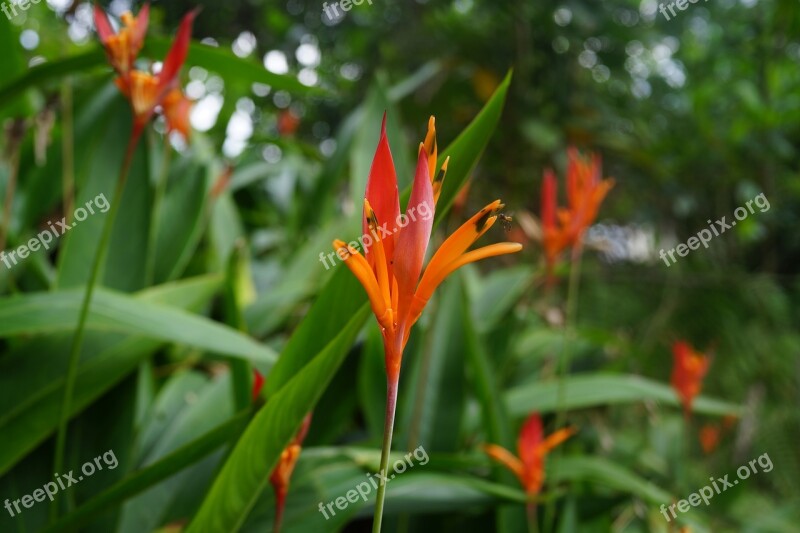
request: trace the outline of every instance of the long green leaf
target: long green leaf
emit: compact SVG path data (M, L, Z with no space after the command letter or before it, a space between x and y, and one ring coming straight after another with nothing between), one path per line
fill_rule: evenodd
M132 473L125 478L46 529L45 532L74 531L90 522L97 516L118 506L126 500L191 465L220 447L241 432L249 416L249 412L242 412L210 432L174 451L157 462L141 470Z
M206 318L164 305L144 301L138 298L98 288L92 304L87 324L88 331L106 331L137 335L193 347L206 351L238 357L267 365L273 364L277 356L272 350L230 328ZM71 331L74 327L82 296L82 289L46 293L35 293L0 300L0 338L31 334L38 334Z
M679 406L679 400L674 390L668 386L639 376L595 374L577 376L568 378L566 383L565 404L567 409L577 409L607 405L638 402L652 400L675 406ZM558 406L558 382L554 380L514 388L506 393L505 398L509 411L516 417L527 416L531 411L548 412L555 411ZM742 410L741 406L706 397L697 397L693 404L693 411L713 415L741 414Z
M239 530L267 484L270 473L275 466L283 450L293 437L306 414L311 411L344 359L356 335L363 325L370 310L366 306L352 317L347 324L330 344L272 397L247 428L223 467L186 533L216 531L235 532Z

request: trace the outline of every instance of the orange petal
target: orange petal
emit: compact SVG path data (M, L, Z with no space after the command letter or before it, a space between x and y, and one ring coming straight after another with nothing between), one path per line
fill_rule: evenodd
M522 462L510 452L503 447L493 444L483 445L483 449L486 454L494 460L504 465L518 477L522 482L524 479L524 467Z
M393 326L393 319L391 310L387 309L375 276L366 259L353 248L348 246L342 240L333 240L333 247L362 285L367 293L373 312L381 325L383 327L391 330Z
M496 200L482 209L467 221L445 240L430 260L417 290L417 295L427 300L433 292L434 288L431 284L434 279L439 279L440 271L466 251L472 244L492 226L496 219L492 215L504 207L500 200Z

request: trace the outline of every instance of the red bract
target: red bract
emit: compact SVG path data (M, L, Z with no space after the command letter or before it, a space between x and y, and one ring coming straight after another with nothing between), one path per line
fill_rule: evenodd
M542 422L538 413L532 413L520 431L517 444L518 456L514 456L511 452L500 446L493 444L485 445L483 450L493 459L504 465L516 475L531 500L541 491L544 480L544 463L546 455L554 448L571 436L577 431L573 428L563 428L544 439Z
M276 501L276 512L273 532L278 533L280 528L291 476L301 451L301 445L307 434L311 420L311 412L304 419L300 428L293 441L286 447L282 453L278 463L270 476L270 481L274 489Z
M129 12L123 15L122 20L125 27L115 34L111 28L106 14L96 5L94 9L94 17L97 30L111 64L120 76L114 81L130 102L134 115L134 135L138 136L156 111L158 107L162 106L169 131L178 131L187 138L189 133L188 116L190 104L179 90L179 73L188 53L193 21L199 10L195 9L184 16L172 45L158 74L154 75L133 69L133 64L142 45L147 28L149 13L149 7L145 5L136 19Z
M673 367L671 379L671 383L682 403L685 416L690 417L693 399L700 393L702 386L702 381L707 372L710 362L710 358L701 353L697 352L686 341L676 341L673 346Z
M543 231L543 242L548 272L552 272L559 255L565 249L579 243L585 230L594 223L600 206L609 190L614 186L614 179L601 179L601 160L597 154L592 154L588 159L581 157L576 148L569 148L568 153L567 180L567 194L568 206L560 209L557 204L557 184L555 175L551 169L545 170L541 194L541 215Z

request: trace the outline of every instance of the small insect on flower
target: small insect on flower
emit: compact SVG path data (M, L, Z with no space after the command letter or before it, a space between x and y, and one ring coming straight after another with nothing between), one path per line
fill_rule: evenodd
M512 221L513 221L512 217L507 215L503 213L499 213L497 216L498 220L500 220L501 225L506 233L510 232L512 228Z

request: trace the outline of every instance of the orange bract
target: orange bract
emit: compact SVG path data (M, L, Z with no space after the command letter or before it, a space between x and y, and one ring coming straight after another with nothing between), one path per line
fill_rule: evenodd
M142 47L149 22L149 4L145 4L135 18L130 12L125 12L121 17L122 26L118 32L114 32L105 13L98 5L94 5L94 16L96 29L108 56L109 62L112 66L126 82L129 74Z
M533 413L528 418L520 433L517 444L518 452L518 457L502 447L494 444L484 445L484 451L493 459L504 465L516 475L529 497L532 498L540 492L544 481L544 463L546 455L554 448L566 440L577 431L573 428L562 428L544 439L541 419L538 413Z
M180 89L176 88L168 92L162 103L163 113L166 123L168 132L176 131L181 134L185 140L189 138L191 130L190 121L190 114L192 106L192 101L187 98Z
M566 208L559 208L557 204L557 186L555 174L549 168L545 172L542 186L541 213L543 232L543 243L548 271L551 272L561 252L568 247L578 245L585 230L594 223L600 206L609 190L614 186L614 179L601 179L601 163L599 155L593 154L587 159L582 157L575 148L569 148L568 153L567 180L567 196L568 204Z
M119 75L115 82L123 94L129 99L134 115L134 130L138 135L156 111L158 107L162 106L169 131L177 131L188 139L190 125L188 120L191 102L186 99L178 88L178 75L188 53L192 24L198 10L193 10L184 16L172 45L164 61L160 72L154 75L133 69L135 59L143 44L149 20L149 7L146 3L136 18L128 12L121 17L123 27L115 34L104 11L98 6L94 5L94 16L96 29L112 66Z
M687 418L690 416L693 399L700 393L702 386L702 381L707 372L710 362L709 357L697 352L685 341L678 341L673 346L673 367L671 379L671 383L683 405L684 413Z
M452 272L464 265L485 258L519 251L522 245L515 243L496 244L467 252L468 248L493 225L503 204L498 200L488 205L453 233L432 257L420 278L433 224L435 208L447 170L449 158L445 160L437 172L438 154L434 118L430 117L426 139L420 145L414 182L406 213L401 217L395 170L387 139L384 117L380 138L367 183L362 222L365 237L363 242L366 249L364 254L340 240L334 240L333 245L339 255L366 290L373 311L381 327L385 348L387 375L393 382L398 379L403 351L411 330L437 286Z
M278 532L280 528L281 520L291 477L301 451L301 445L308 431L311 420L311 412L304 419L298 432L294 439L283 451L276 466L273 471L270 477L270 482L274 489L276 500L276 510L275 523L273 531Z

